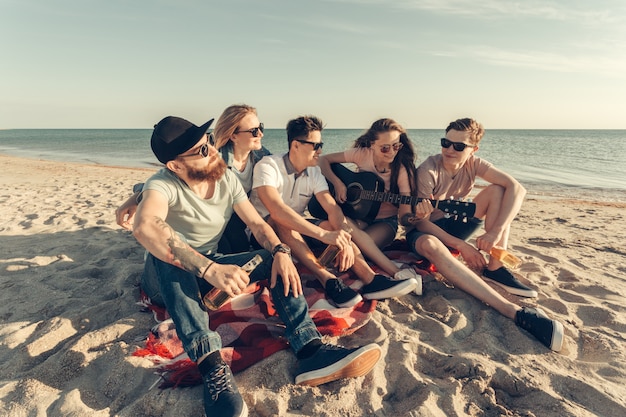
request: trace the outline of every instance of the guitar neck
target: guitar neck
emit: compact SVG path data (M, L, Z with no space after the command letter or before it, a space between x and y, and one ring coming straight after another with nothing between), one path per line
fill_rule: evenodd
M416 205L424 199L414 196L407 196L386 192L379 192L375 191L361 190L361 198L372 201L383 202L387 202L393 204L407 204L412 206ZM431 200L432 205L437 209L438 200Z
M361 193L361 198L367 200L379 202L387 202L393 204L405 204L414 206L425 199L414 196L407 196L386 192L381 192L362 190ZM472 204L466 202L447 200L429 200L432 206L436 209L438 208L445 212L452 212L453 208L450 206L465 207L466 212L468 207L472 206ZM475 212L472 209L470 216ZM463 212L464 217L468 215Z

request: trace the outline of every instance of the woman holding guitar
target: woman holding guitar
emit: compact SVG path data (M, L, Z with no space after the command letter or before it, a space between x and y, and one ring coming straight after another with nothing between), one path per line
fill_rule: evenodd
M462 239L451 237L429 220L434 208L426 197L416 204L415 215L410 204L389 207L389 203L383 203L374 220L368 223L355 222L372 236L372 241L381 246L386 245L395 235L399 218L402 225L417 228L407 233L407 241L411 249L434 264L443 276L456 287L472 295L514 321L516 325L528 331L552 351L561 351L565 334L562 324L548 317L542 310L528 307L521 308L495 291L461 261L451 255L447 246L466 245ZM348 199L348 187L335 173L331 164L348 162L355 163L360 171L374 172L385 181L385 191L393 190L402 195L418 195L415 182L414 154L413 149L404 129L391 119L382 119L375 122L367 132L357 139L353 149L321 157L319 163L325 176L334 187L337 201L341 204ZM476 149L483 132L482 126L474 127L475 122L465 127L467 119L453 123L446 131L448 136L441 140L443 154L448 154L450 160L465 162ZM378 248L373 249L359 243L362 252L384 269L391 263ZM421 190L424 198L435 191L424 185ZM478 139L471 142L471 134L476 129L479 133ZM452 173L452 179L456 178L455 174L463 163L455 165L457 170ZM427 165L421 164L420 171ZM376 251L380 254L375 259Z
M383 118L374 122L369 129L358 138L350 150L320 156L319 165L323 173L334 189L336 201L341 204L348 200L348 189L343 180L336 175L331 164L346 163L354 163L360 172L373 172L384 181L384 191L395 195L406 196L416 195L417 191L415 162L416 158L413 146L404 128L393 119ZM395 275L400 269L380 251L395 239L398 229L399 218L413 212L410 204L394 204L382 200L377 213L370 219L351 219L359 229L363 230L372 238L369 244L357 244L366 256L388 273ZM431 204L426 200L423 204Z

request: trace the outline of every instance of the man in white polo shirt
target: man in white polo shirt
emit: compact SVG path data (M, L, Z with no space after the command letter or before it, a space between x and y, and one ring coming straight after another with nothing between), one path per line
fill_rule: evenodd
M407 294L419 285L414 278L395 280L383 275L376 274L367 263L352 238L351 234L362 233L360 229L350 227L342 211L329 192L326 180L317 164L323 145L321 133L323 128L322 121L314 116L303 116L292 120L287 125L288 153L283 155L272 155L264 157L255 167L253 175L253 184L250 199L252 203L259 212L277 231L282 241L288 244L297 260L315 274L324 287L328 298L339 307L350 307L365 299L383 299ZM340 249L336 262L337 269L342 272L350 268L363 283L360 294L348 287L330 271L319 263L310 248L319 246L334 245ZM305 211L309 201L314 194L328 215L328 220L305 219Z

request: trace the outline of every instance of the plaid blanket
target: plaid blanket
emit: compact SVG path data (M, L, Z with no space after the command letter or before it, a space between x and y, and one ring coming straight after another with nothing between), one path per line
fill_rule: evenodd
M288 344L284 334L284 328L274 308L266 281L261 281L249 286L244 293L234 298L219 309L208 313L209 327L221 336L223 347L220 353L234 373L241 371L276 352L287 348ZM203 382L194 362L188 358L176 333L175 326L164 309L151 303L143 293L139 303L148 311L153 312L157 323L149 334L144 347L135 351L133 355L151 358L157 367L156 372L161 378L160 388L197 385ZM321 285L308 270L298 264L298 269L302 277L304 294L309 308L309 313L321 334L333 336L344 336L352 333L367 323L376 305L376 301L363 301L351 308L338 308L329 303ZM412 266L421 274L428 274L428 264L423 261L419 261L405 250L395 250L385 252L392 260ZM357 289L362 285L351 273L340 276L348 286Z

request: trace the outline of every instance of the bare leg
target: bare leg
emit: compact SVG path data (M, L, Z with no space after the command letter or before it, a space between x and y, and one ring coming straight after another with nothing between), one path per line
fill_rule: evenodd
M511 319L515 319L516 312L521 309L519 306L507 300L494 290L464 264L454 257L440 240L431 235L421 235L416 242L416 251L427 258L431 262L435 264L440 273L451 283L456 287L464 291L492 307L503 315Z
M503 187L492 184L483 189L480 193L477 194L473 201L476 205L476 217L485 219L484 228L486 232L490 232L494 225L495 219L499 216L505 191ZM510 231L510 223L502 233L502 237L496 245L506 249L508 244L508 240ZM490 257L488 265L488 270L496 270L502 266L501 262L494 258Z
M337 278L325 268L320 265L315 256L304 240L301 234L292 230L289 230L274 223L273 225L282 241L288 245L291 249L293 256L314 274L323 286L325 286L328 279Z
M351 269L355 274L365 285L370 283L374 280L375 272L371 268L363 256L358 246L352 241L352 245L355 256L355 260L354 264Z
M400 269L381 251L380 247L385 247L378 244L376 239L373 238L368 228L366 231L362 230L348 220L353 229L352 234L351 232L353 242L356 244L366 258L370 260L385 271L389 275L394 276ZM392 234L389 226L383 224L375 225L383 227L376 227L374 231L374 235L388 241L388 236L383 236L383 234L389 235ZM388 242L385 246L389 244Z

